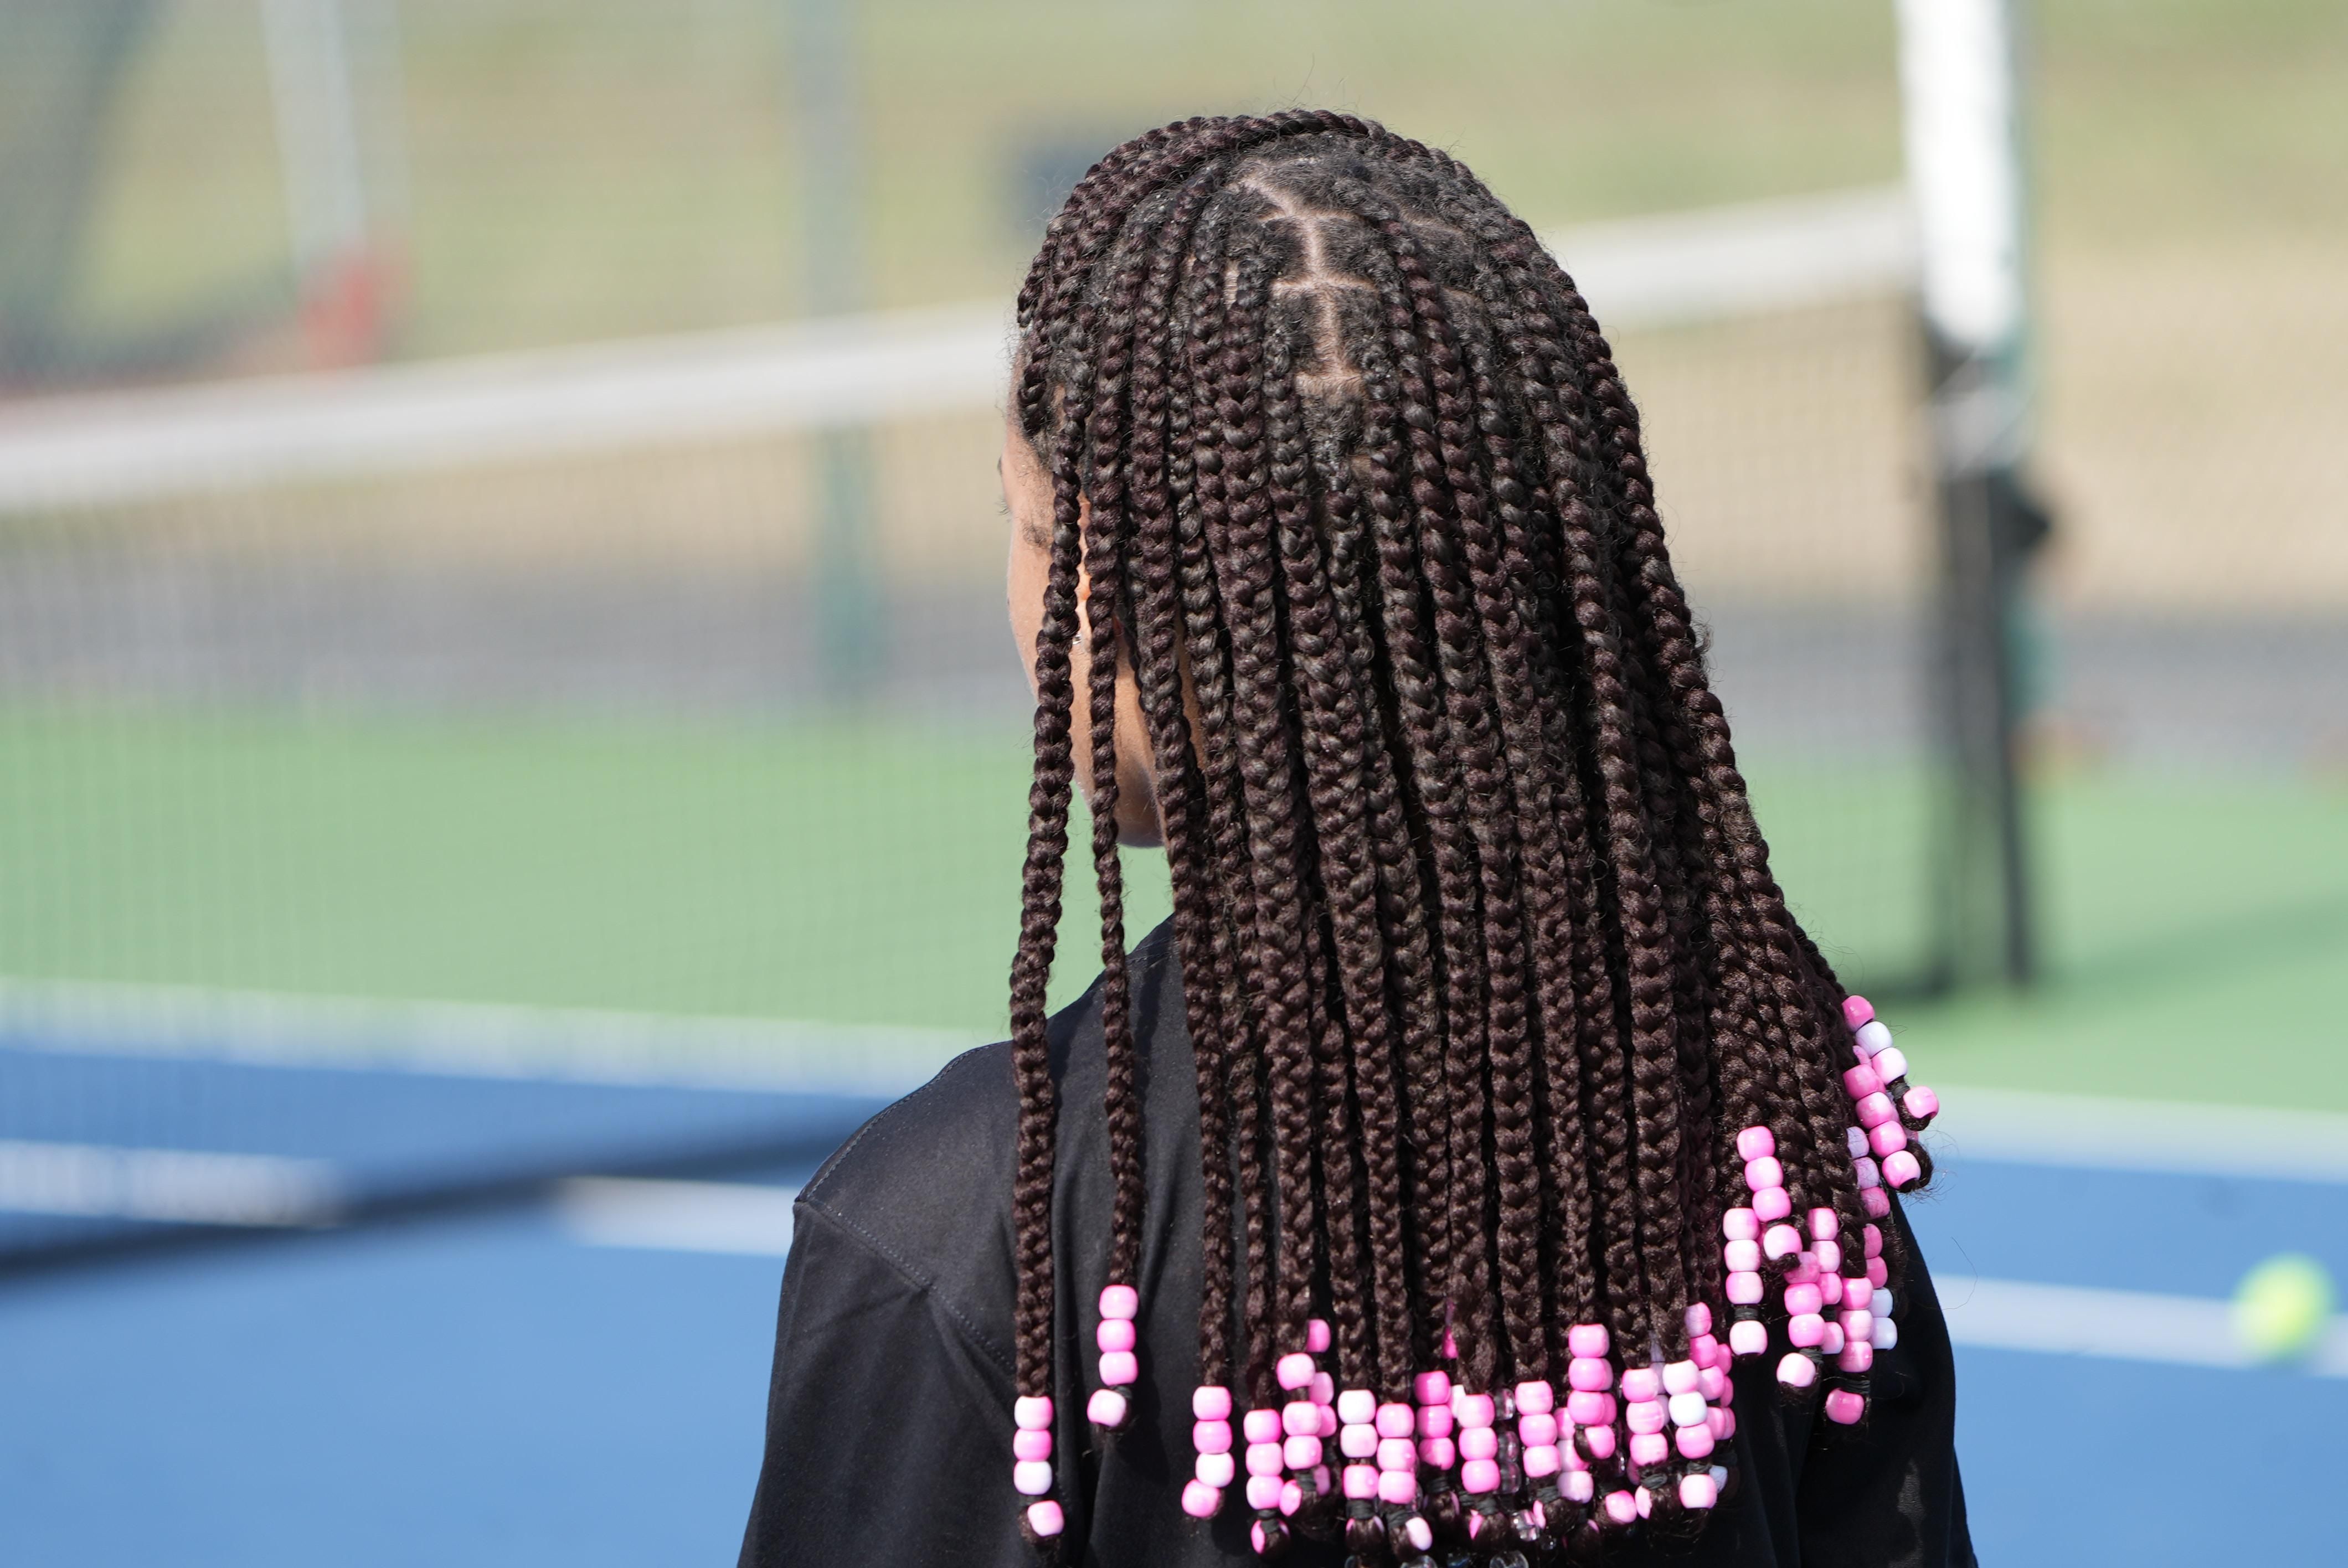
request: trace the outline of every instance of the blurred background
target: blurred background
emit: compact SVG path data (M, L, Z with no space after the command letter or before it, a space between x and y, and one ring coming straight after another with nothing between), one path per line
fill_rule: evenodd
M1659 490L1784 881L1811 930L1946 1096L1944 1180L1918 1219L1962 1350L1967 1488L1984 1559L2188 1561L2227 1544L2317 1553L2313 1504L2239 1512L2148 1493L2157 1465L2019 1447L1999 1406L2049 1392L2081 1435L2239 1407L2202 1496L2327 1446L2348 1409L2348 1337L2327 1315L2282 1348L2240 1339L2225 1303L2253 1263L2286 1250L2348 1269L2348 1053L2334 995L2348 968L2348 13L2322 0L1486 0L1467 7L1203 0L0 0L0 1539L22 1563L638 1562L729 1555L749 1496L789 1190L872 1107L1003 1026L1027 782L1026 695L1002 619L998 450L1007 304L1050 212L1109 145L1178 116L1326 104L1454 150L1539 230L1587 289L1647 415ZM1076 877L1056 996L1084 988L1092 910ZM1163 911L1163 868L1139 854L1140 930ZM2103 1465L2106 1503L2078 1512L2080 1466Z

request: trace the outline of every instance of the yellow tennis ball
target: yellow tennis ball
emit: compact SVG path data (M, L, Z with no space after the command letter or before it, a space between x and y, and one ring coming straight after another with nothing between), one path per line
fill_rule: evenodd
M2244 1276L2234 1296L2232 1316L2239 1340L2258 1358L2275 1362L2302 1357L2312 1349L2333 1315L2335 1296L2332 1279L2321 1262L2303 1254L2281 1254L2260 1262Z

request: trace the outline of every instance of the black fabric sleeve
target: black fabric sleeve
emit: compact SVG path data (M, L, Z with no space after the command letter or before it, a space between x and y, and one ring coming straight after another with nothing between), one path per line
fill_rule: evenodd
M1820 1419L1815 1424L1812 1449L1802 1470L1797 1504L1804 1568L1972 1568L1974 1563L1954 1445L1955 1385L1952 1349L1934 1288L1904 1214L1895 1201L1893 1225L1908 1256L1898 1315L1898 1346L1878 1354L1870 1378L1870 1411L1861 1428L1846 1430Z
M740 1555L740 1568L827 1568L832 1564L1034 1568L1035 1555L1020 1535L1010 1485L1010 1374L971 1342L933 1292L885 1255L885 1244L857 1234L852 1223L801 1202L784 1275L769 1400L766 1453Z

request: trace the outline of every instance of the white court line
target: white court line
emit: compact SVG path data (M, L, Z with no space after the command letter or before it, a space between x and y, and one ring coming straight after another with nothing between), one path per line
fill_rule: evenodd
M2237 1336L2229 1303L2207 1298L1982 1278L1965 1280L1945 1276L1937 1282L1952 1342L1965 1347L2237 1369L2260 1365ZM2325 1378L2348 1378L2348 1317L2334 1317L2301 1369Z
M557 1221L575 1241L602 1246L776 1256L788 1255L793 1232L792 1206L798 1188L709 1182L583 1177L560 1182L552 1202Z
M263 1227L326 1225L335 1223L341 1206L341 1188L332 1166L318 1162L267 1156L0 1139L0 1211L54 1215Z
M900 1096L918 1087L952 1058L984 1040L946 1030L484 1004L384 1000L178 987L0 979L0 1044L47 1052L197 1060L325 1070L395 1070L471 1077Z
M2065 1167L2348 1184L2348 1115L2312 1111L2133 1101L1960 1086L1940 1089L1943 1108L1930 1136L1932 1151L1957 1160L2027 1163Z

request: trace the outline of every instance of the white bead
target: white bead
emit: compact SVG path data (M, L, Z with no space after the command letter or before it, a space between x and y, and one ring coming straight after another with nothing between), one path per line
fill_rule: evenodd
M1891 1317L1893 1306L1892 1294L1887 1287L1879 1287L1873 1291L1869 1309L1874 1317L1886 1320Z
M1854 1033L1854 1043L1871 1059L1893 1046L1893 1039L1887 1026L1879 1019L1871 1020Z
M1195 1472L1198 1480L1209 1485L1222 1488L1230 1486L1235 1478L1236 1467L1232 1455L1227 1452L1220 1454L1200 1454L1196 1457Z
M1875 1318L1870 1330L1870 1343L1877 1350L1888 1350L1896 1347L1898 1340L1898 1331L1895 1320L1888 1315Z
M1847 1129L1846 1135L1847 1147L1851 1157L1857 1159L1867 1155L1870 1151L1864 1130L1854 1127Z
M1672 1395L1668 1402L1668 1411L1673 1424L1681 1427L1695 1426L1706 1420L1706 1403L1699 1392L1690 1391Z
M1014 1463L1014 1488L1023 1495L1042 1496L1050 1491L1053 1479L1052 1467L1047 1460L1029 1460Z

